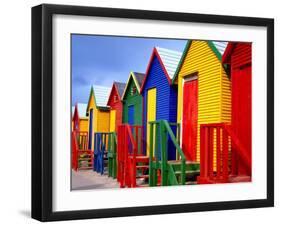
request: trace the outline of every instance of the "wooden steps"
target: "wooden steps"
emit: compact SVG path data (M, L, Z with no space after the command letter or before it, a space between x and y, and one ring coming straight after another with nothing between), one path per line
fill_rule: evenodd
M149 175L137 175L136 177L137 179L140 178L149 178Z
M240 175L242 176L238 176L230 175L229 178L229 182L231 183L246 182L251 182L251 177L249 176L244 175L246 176L244 176Z
M200 170L187 170L184 172L188 175L189 174L198 174L199 175L200 174ZM181 171L175 171L175 173L176 175L181 173Z

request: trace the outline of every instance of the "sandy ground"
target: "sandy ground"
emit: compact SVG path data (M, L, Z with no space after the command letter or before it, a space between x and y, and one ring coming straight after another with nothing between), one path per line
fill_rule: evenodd
M115 188L119 188L119 184L116 179L109 177L105 174L106 175L101 175L91 170L85 170L77 171L77 172L72 170L72 190L81 190L96 189Z

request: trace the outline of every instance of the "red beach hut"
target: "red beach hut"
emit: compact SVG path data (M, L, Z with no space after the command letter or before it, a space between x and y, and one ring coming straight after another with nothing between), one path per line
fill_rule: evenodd
M251 161L249 161L251 164L252 132L252 47L251 43L240 43L235 42L229 43L222 58L222 63L230 66L231 85L232 95L232 123L232 129L239 142L243 145L244 149L243 157L244 156ZM248 169L252 166L245 166L242 160L235 156L235 152L232 152L232 174L241 176L245 175L249 177L251 173Z
M124 83L117 82L113 82L112 88L109 96L107 105L110 107L110 132L116 132L119 124L120 126L122 123L122 117L123 105L121 100L126 84Z

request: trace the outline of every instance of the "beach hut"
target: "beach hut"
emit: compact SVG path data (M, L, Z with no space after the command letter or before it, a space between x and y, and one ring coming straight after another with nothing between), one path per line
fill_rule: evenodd
M113 82L113 83L108 100L107 105L109 106L110 110L110 132L116 132L118 127L118 125L122 124L122 111L123 107L121 99L122 96L126 85L125 83L115 82Z
M191 161L200 161L200 125L214 123L229 123L231 120L231 86L230 79L225 68L221 62L222 56L227 44L226 42L216 42L208 41L192 40L187 42L186 46L172 82L178 85L177 122L181 124L181 146L187 159ZM213 165L212 167L215 171L216 165L216 152L214 148L213 159ZM216 140L213 140L215 145Z
M232 114L231 127L239 142L246 148L240 149L245 152L241 155L248 157L251 164L252 132L252 88L252 47L251 43L237 43L229 42L222 58L222 62L230 66L231 87L232 93L232 106L231 104ZM249 172L243 163L233 151L232 156L232 173L238 175L249 175ZM248 168L252 168L249 165Z
M157 120L166 120L169 122L176 123L177 107L177 86L172 84L172 79L176 70L178 64L181 57L181 53L179 52L157 47L154 47L153 51L148 65L143 83L141 87L141 93L143 97L143 122L144 138L146 138L146 145L147 155L149 155L150 129L149 122ZM168 159L175 159L176 155L174 146L171 141L168 141Z
M86 117L86 112L87 104L81 103L76 103L75 106L72 107L72 131L76 130L77 131L84 131L84 132L88 131L88 117Z
M109 87L99 86L92 86L90 92L87 108L86 113L87 111L87 115L89 118L89 149L93 150L94 144L94 133L97 132L109 132L110 110L108 106L107 107L107 102L110 92L111 89Z
M142 84L144 78L144 74L136 72L131 72L128 79L122 98L123 104L123 123L127 123L131 125L142 125L142 95L140 95L140 88Z

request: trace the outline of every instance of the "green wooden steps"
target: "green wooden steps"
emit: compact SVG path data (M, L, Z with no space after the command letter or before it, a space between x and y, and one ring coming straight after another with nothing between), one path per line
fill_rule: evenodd
M157 120L159 121L149 122L150 126L150 138L149 145L150 143L149 151L150 156L149 163L149 186L156 186L160 184L162 186L178 185L195 184L196 182L196 178L200 172L200 166L198 162L194 162L186 161L186 158L182 150L179 145L179 136L180 131L179 124L175 123L169 123L165 120ZM170 138L175 148L177 156L177 160L168 161L168 137ZM176 126L177 133L175 136L171 126Z

